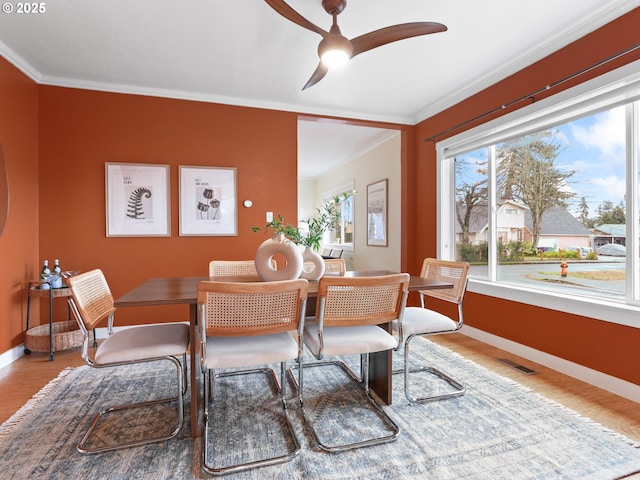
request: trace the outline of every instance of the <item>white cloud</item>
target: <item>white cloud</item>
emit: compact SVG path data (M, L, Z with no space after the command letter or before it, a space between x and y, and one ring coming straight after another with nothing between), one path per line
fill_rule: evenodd
M555 130L555 138L562 144L566 145L570 145L570 141L566 134L563 131L559 130Z
M571 163L563 163L558 165L558 168L563 171L567 171L584 172L594 168L594 164L583 160L576 160Z
M594 123L586 128L575 123L571 125L571 130L574 138L588 148L595 148L599 150L604 157L618 157L624 153L625 143L625 108L622 106L595 115Z
M614 202L623 201L626 189L625 180L613 175L606 177L592 177L589 182L598 187L601 193L600 197Z

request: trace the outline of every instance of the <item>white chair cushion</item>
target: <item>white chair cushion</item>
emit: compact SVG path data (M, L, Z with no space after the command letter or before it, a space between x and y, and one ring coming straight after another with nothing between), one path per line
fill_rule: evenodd
M368 353L389 350L396 348L398 343L396 338L378 326L374 325L372 326L336 327L327 327L323 329L324 354L330 356L335 356ZM304 335L304 342L316 358L319 356L320 344L317 324L313 323L305 324Z
M427 334L456 331L458 323L450 318L440 313L426 308L418 307L407 307L404 312L403 321L403 335L407 336L415 334ZM394 331L398 329L397 320L393 322Z
M296 359L298 355L298 345L290 333L285 332L271 335L232 337L206 337L206 365L208 369L221 368L236 368L268 364Z
M96 363L103 364L141 360L149 358L162 357L171 355L178 356L186 353L189 343L189 325L181 323L165 323L132 327L117 331L102 342L97 349L94 358Z

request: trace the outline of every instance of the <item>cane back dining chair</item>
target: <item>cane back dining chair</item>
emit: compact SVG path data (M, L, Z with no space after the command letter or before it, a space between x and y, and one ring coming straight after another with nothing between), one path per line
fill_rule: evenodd
M234 282L202 281L198 287L198 311L201 334L201 366L205 388L202 469L208 474L221 475L289 461L299 453L300 445L288 413L286 394L286 362L292 360L302 362L303 345L302 338L308 283L306 279L268 282ZM283 408L289 443L293 446L286 453L268 458L239 462L221 467L221 455L209 455L210 418L213 397L212 392L217 380L222 377L264 373L275 387ZM264 366L280 362L280 382L272 369ZM217 369L226 369L216 374L211 374Z
M384 411L372 396L369 389L369 353L391 350L397 348L397 339L390 333L379 326L402 317L408 293L409 275L404 273L387 275L355 277L325 276L319 280L316 310L316 322L307 320L304 331L304 343L319 362L304 364L303 369L328 365L338 365L355 381L362 385L366 399L382 422L387 434L375 436L352 442L323 442L316 426L312 423L304 405L304 398L301 394L301 411L306 422L310 427L314 440L321 449L331 452L343 451L392 441L396 439L399 433L399 427ZM326 357L336 357L353 354L360 354L360 375L356 374L346 363L339 359L322 360ZM299 389L299 379L296 383L294 377L294 382Z
M258 279L260 278L256 269L254 260L212 260L209 264L209 277L226 276L254 276ZM276 268L275 260L272 259L272 266Z
M410 343L417 336L424 336L453 333L461 329L464 322L462 305L467 284L468 263L426 258L423 262L420 276L424 278L442 281L453 284L453 288L419 291L421 307L407 307L402 319L393 323L394 330L398 332L400 346L404 343L404 350L403 369L393 373L404 373L404 394L411 403L422 403L456 397L463 395L466 390L465 386L440 370L430 366L410 367ZM447 382L452 388L443 393L427 395L422 397L413 397L410 392L410 373L429 372ZM457 320L443 314L425 307L425 296L445 301L457 305Z
M175 366L177 375L177 387L175 396L156 400L113 406L100 411L94 418L77 446L78 451L82 453L97 453L163 441L174 437L181 431L184 416L183 405L183 397L186 392L187 375L186 370L186 354L189 343L189 325L182 323L164 323L132 327L113 332L115 306L111 291L101 269L95 269L69 278L67 282L71 293L68 302L83 334L82 357L89 366L96 368L113 367L148 362L168 361ZM122 442L114 445L90 446L90 438L99 422L105 415L114 412L173 402L177 402L177 420L174 428L171 432ZM103 319L107 319L108 337L101 342L93 354L89 354L90 333ZM182 356L182 362L177 358Z
M215 279L215 277L255 277L255 281L260 281L261 279L257 271L255 264L255 260L213 260L209 262L209 275L210 279ZM273 257L270 261L273 269L277 269L277 264ZM212 379L208 376L209 381Z
M344 276L346 268L345 265L345 260L342 258L336 258L334 259L324 259L325 267L325 274L336 275Z

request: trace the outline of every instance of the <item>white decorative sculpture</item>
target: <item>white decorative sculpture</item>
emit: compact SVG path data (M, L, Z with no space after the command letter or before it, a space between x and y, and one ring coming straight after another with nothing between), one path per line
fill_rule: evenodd
M265 281L273 281L295 279L300 277L303 269L303 261L302 254L295 243L289 240L281 233L276 233L271 238L266 240L258 247L255 258L255 263L256 269L260 277ZM271 260L275 254L280 254L284 256L286 260L286 264L284 268L280 270L273 268Z
M303 269L300 277L309 280L319 280L323 276L325 269L325 263L322 257L310 247L306 247L302 254L303 264Z

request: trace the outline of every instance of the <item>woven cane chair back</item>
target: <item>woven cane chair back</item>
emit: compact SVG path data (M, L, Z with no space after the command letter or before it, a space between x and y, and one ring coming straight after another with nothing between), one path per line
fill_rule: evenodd
M344 277L332 276L322 277L319 282L316 318L321 319L324 327L374 325L389 322L395 320L399 317L406 299L405 294L408 290L409 275L405 273L388 275L363 277Z
M345 274L346 267L345 266L345 260L341 258L336 259L324 259L325 267L325 274L337 275L341 276Z
M99 268L94 270L71 277L67 279L73 301L79 314L78 321L82 322L88 331L92 330L97 324L106 318L115 311L114 300L103 272Z
M209 263L209 277L230 276L254 276L260 278L256 269L254 260L214 260ZM277 269L277 265L272 258L272 266Z
M206 281L200 282L198 289L198 304L204 305L204 327L207 335L218 336L239 336L262 335L297 330L300 326L302 307L307 295L308 283L306 279L266 282L228 282Z
M469 264L465 262L458 262L426 258L423 262L421 277L428 279L441 281L453 284L453 288L441 289L436 289L420 291L420 294L457 304L462 302L466 289Z

